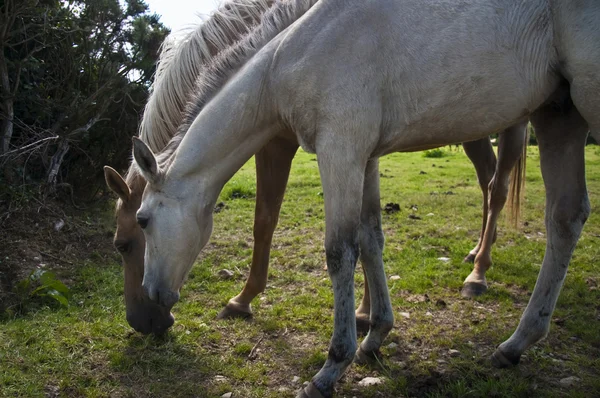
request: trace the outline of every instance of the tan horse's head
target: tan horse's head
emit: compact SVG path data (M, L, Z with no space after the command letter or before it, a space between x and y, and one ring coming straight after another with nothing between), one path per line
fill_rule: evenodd
M124 290L126 309L126 318L130 326L139 332L146 334L152 333L157 334L162 334L173 324L174 319L169 310L150 301L142 286L144 271L145 238L143 232L136 219L136 213L140 206L141 199L146 182L140 175L136 176L129 184L112 168L105 166L104 170L106 183L110 189L118 195L119 199L116 211L116 218L117 226L114 238L114 245L121 255L124 267Z

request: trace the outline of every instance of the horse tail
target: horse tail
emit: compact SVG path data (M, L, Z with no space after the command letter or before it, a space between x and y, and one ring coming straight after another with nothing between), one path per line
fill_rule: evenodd
M518 224L520 217L522 203L525 189L526 171L527 147L529 140L529 126L528 124L524 138L521 156L511 171L509 189L509 199L507 203L508 206L507 213L509 217L509 222L516 228Z

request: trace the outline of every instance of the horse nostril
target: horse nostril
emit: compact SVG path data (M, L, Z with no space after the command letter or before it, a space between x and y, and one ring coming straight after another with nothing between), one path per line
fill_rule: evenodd
M148 217L138 215L136 218L137 218L137 221L141 228L144 229L147 227L149 219Z

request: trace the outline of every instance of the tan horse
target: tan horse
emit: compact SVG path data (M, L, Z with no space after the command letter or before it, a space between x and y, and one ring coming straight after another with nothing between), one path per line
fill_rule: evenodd
M140 137L156 152L161 151L175 134L178 126L182 121L185 104L191 96L195 81L214 55L227 48L251 29L271 6L272 1L245 0L224 3L205 23L200 25L179 42L165 42L160 58L152 92L145 110L140 129ZM514 171L524 170L526 155L526 143L525 130L513 128L499 136L498 162L489 138L463 143L465 152L474 165L483 195L483 212L481 233L476 247L465 257L465 262L474 262L474 269L465 281L462 295L470 297L482 294L487 288L485 273L491 265L491 248L496 238L497 218L506 201L508 191L513 209L518 209L524 178L523 173ZM232 298L220 313L219 318L252 317L251 302L266 287L272 237L276 226L293 158L299 146L295 140L276 137L255 155L257 182L253 256L248 278L240 294ZM125 179L111 167L105 167L105 177L108 187L119 196L116 214L117 229L113 243L121 254L124 264L125 283L124 290L128 323L136 330L145 333L163 333L173 322L173 315L163 311L148 300L141 288L144 267L143 256L145 243L142 231L135 218L146 182L135 168L130 168ZM362 333L367 333L369 326L370 304L367 278L365 278L365 293L356 314L357 328ZM507 134L511 145L505 144Z
M195 97L176 136L157 157L141 139L134 138L134 159L147 183L136 217L146 239L144 275L142 285L150 300L169 309L179 300L179 292L193 264L212 234L213 208L223 186L247 160L275 137L294 137L304 149L317 155L324 195L326 226L325 249L334 298L334 330L325 364L299 397L331 397L335 384L355 358L362 360L374 357L393 325L393 314L381 254L382 244L377 168L379 157L395 151L412 151L478 139L508 128L523 129L529 117L536 129L546 193L547 250L532 297L514 334L495 351L494 363L504 366L517 363L525 350L545 336L576 244L590 211L585 181L584 147L588 131L600 133L600 8L598 1L531 0L524 2L509 0L369 0L327 0L314 5L306 0L279 1L251 34L217 58L197 84ZM369 333L359 346L357 341L354 306L354 269L360 253L368 280L371 304Z

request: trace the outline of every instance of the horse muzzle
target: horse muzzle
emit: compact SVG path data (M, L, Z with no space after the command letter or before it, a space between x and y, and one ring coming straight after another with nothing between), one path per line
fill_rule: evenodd
M152 333L156 335L162 335L174 324L174 317L170 310L152 303L146 303L136 307L133 311L127 311L126 319L129 325L138 332L144 334L148 334Z

